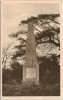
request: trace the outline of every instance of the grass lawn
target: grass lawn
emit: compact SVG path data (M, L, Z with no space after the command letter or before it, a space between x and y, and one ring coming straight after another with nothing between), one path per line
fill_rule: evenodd
M53 85L51 84L43 84L32 86L26 86L19 84L15 85L3 84L2 89L2 95L5 96L60 96L60 84L58 83Z

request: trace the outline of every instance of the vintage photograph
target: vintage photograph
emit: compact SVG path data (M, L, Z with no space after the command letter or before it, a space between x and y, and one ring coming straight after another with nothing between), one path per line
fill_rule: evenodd
M1 41L2 47L2 67L1 65L2 73L2 95L3 97L8 96L8 97L11 96L60 96L60 3L47 3L41 2L43 3L39 3L33 2L35 3L29 3L9 2L2 2L1 5L1 33L2 37Z

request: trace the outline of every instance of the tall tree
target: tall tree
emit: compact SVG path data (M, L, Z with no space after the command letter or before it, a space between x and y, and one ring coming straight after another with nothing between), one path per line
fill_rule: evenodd
M43 44L47 45L47 43L50 43L56 46L55 47L58 47L60 50L60 41L59 37L60 33L60 26L59 19L60 15L58 14L40 14L42 15L38 15L37 17L31 17L26 20L21 21L19 25L19 26L21 29L20 28L19 32L14 33L10 34L10 37L16 38L20 43L20 44L15 46L15 50L16 48L17 50L14 54L12 58L13 59L18 58L16 57L21 57L25 58L22 56L24 56L26 48L26 43L27 33L28 23L29 21L33 23L35 33L35 37L36 45L37 46L41 44ZM52 47L54 48L54 46ZM51 51L51 48L50 49Z

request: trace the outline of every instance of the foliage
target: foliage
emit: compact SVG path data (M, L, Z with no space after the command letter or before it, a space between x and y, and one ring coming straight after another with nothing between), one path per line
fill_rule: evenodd
M24 37L26 37L27 37L28 23L31 22L33 23L34 31L36 31L35 34L36 47L40 44L44 43L48 44L46 43L51 43L55 45L55 46L60 48L60 41L59 36L60 30L59 26L60 27L59 19L60 15L58 14L42 14L40 15L39 15L36 17L33 16L28 18L27 20L22 20L19 25L20 29L21 28L18 32L10 34L9 36L12 38L18 39L16 40L21 42L20 43L20 44L15 46L15 49L17 49L17 53L16 51L15 53L12 58L12 59L16 59L18 57L25 55L25 50L27 50L23 48L26 47L26 39ZM22 36L24 35L24 36L23 38Z
M2 72L2 83L4 84L9 82L9 79L10 81L12 77L11 74L12 76L12 71L8 69L4 69L3 67Z
M22 80L22 67L18 62L14 62L11 64L12 72L12 78L17 80L20 79Z
M44 80L46 83L54 84L55 82L59 82L60 84L60 67L59 63L58 58L56 55L52 55L52 57L50 58L44 58L46 57L41 58L41 61L39 70L40 74L39 72L40 78L41 83L43 83Z
M15 81L19 82L19 80L22 80L22 66L17 62L15 62L11 64L11 66L12 70L3 68L2 71L2 80L3 84L6 83L14 84L13 83L12 79L13 80L17 80Z

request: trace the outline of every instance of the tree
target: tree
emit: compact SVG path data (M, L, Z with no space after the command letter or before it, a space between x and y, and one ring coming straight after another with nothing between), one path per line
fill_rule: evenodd
M8 59L13 55L13 53L9 53L9 51L12 46L16 40L14 41L6 47L2 49L2 63L4 70L6 68L6 64Z
M11 47L9 45L7 48L3 48L2 53L2 63L4 70L6 68L6 64L9 57L10 56L12 55L8 53L9 48Z
M13 59L17 59L15 58L20 57L24 58L26 47L26 38L23 37L27 37L27 26L29 21L33 23L34 28L35 32L35 35L36 47L41 44L47 45L47 43L51 43L52 44L52 48L50 46L50 52L51 50L51 49L57 47L60 49L60 41L59 36L60 30L59 26L60 26L59 20L59 16L61 15L57 14L41 14L43 15L39 15L36 17L31 17L26 20L21 21L19 25L20 28L21 26L21 30L19 30L19 32L14 33L10 34L10 37L16 38L20 43L20 44L15 46L15 50L16 48L17 50L14 54L12 58Z
M50 14L49 16L48 14L45 14L44 15L42 14L42 15L38 15L37 17L31 17L27 19L27 20L21 21L21 24L27 24L30 20L34 24L34 28L38 31L38 35L41 43L45 41L42 41L41 39L45 37L49 37L49 42L50 42L56 45L56 46L60 46L60 43L59 43L59 36L58 36L60 32L60 28L59 28L60 23L57 21L58 20L59 14ZM38 28L42 29L41 31ZM53 24L52 26L51 24ZM55 40L57 40L57 42ZM56 34L56 37L55 37ZM37 27L39 27L37 28ZM42 30L44 30L42 31ZM47 41L46 42L47 42Z

